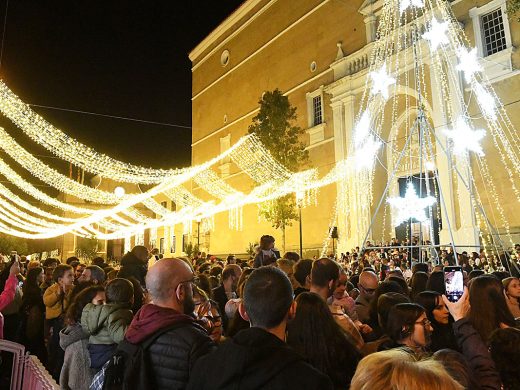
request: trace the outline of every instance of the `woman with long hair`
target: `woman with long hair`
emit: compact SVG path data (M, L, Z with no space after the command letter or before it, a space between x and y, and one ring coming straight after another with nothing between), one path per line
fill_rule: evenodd
M351 379L354 374L359 358L357 350L349 341L345 333L334 319L326 303L319 295L305 291L296 298L297 306L295 317L288 325L287 343L304 356L309 363L329 377L338 389L344 389L349 387Z
M24 344L27 350L38 357L43 364L46 364L47 358L47 352L44 341L45 306L43 302L43 295L40 286L44 279L44 269L39 267L29 269L23 288L23 296L22 305L20 310L21 320L19 331L19 338L21 343Z
M511 313L515 319L520 319L520 282L519 278L513 277L509 277L502 280L502 283L504 287L506 296L506 302L508 306Z
M419 272L415 272L410 280L410 284L411 290L410 296L412 300L415 300L416 296L420 293L426 290L426 285L428 281L429 276L426 272L418 271Z
M470 305L469 320L484 342L487 343L493 331L504 326L515 326L515 320L507 305L504 292L504 288L501 281L495 277L490 275L484 275L473 279L470 286L469 293L469 301Z
M394 343L386 345L386 349L403 347L420 356L425 352L426 348L430 345L431 339L431 334L433 329L429 320L423 307L414 303L403 303L393 306L389 313L386 326L387 334Z
M59 332L60 346L64 351L64 363L61 369L59 381L61 389L88 390L91 382L95 373L91 371L89 353L87 348L89 335L83 330L80 322L83 309L88 303L100 304L104 301L105 291L103 287L96 285L87 288L78 293L69 306L65 314L64 320L66 327Z
M433 330L431 337L431 342L429 349L432 353L442 349L446 349L459 350L456 339L451 324L452 321L450 317L449 312L440 293L433 291L423 291L416 296L415 303L419 304L426 310L426 314L432 326Z

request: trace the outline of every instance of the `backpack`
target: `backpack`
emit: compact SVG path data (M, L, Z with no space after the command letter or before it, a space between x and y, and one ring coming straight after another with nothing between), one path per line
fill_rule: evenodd
M145 352L161 335L169 331L186 325L188 322L179 322L174 325L158 330L142 342L138 344L131 343L125 339L120 343L115 353L112 357L103 367L102 372L99 373L102 378L102 387L96 385L100 385L101 380L97 374L90 388L100 388L103 390L140 390L153 388L153 374L150 369L150 362L146 359ZM97 379L98 384L94 384Z

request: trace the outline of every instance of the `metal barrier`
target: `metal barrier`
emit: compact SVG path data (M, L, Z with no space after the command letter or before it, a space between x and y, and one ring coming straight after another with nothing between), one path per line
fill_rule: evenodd
M36 356L25 353L25 347L20 344L5 340L0 340L0 352L4 351L13 354L11 377L10 390L57 390L60 388Z
M30 355L28 352L25 356L25 363L24 368L22 390L59 390L60 388L58 384L54 380L47 370L35 355Z

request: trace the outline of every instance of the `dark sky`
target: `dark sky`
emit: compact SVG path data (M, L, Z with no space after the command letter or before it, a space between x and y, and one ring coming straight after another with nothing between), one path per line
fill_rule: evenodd
M244 0L148 0L144 1L120 0L9 0L0 76L16 94L29 104L57 107L187 126L191 126L191 63L187 54ZM41 115L70 135L99 151L119 159L139 165L165 168L190 164L191 129L133 122L40 108L33 108ZM34 154L50 155L47 151L37 147L5 120L1 120L1 124ZM6 0L0 0L0 26L3 27L6 5ZM42 159L51 163L53 159Z

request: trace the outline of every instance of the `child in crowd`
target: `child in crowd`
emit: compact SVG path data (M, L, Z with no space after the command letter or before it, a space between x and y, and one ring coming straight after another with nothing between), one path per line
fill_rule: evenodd
M124 335L133 318L133 313L131 309L133 302L133 286L131 282L126 279L119 278L115 278L108 283L106 287L106 304L102 305L87 304L83 310L81 318L81 324L84 330L89 336L89 343L88 348L90 356L91 368L98 370L102 367L104 363L110 359L115 351L118 344L124 339Z

